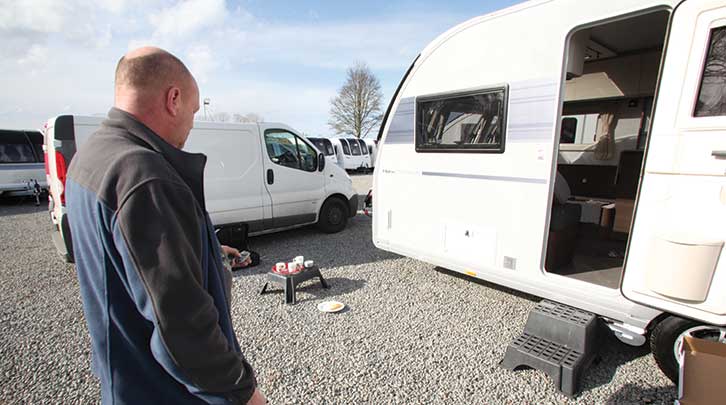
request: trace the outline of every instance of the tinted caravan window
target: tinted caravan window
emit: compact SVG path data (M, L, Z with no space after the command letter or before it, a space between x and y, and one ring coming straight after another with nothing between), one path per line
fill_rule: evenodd
M320 138L308 138L315 146L316 148L327 156L334 155L334 151L331 143L328 139Z
M26 130L26 134L36 155L37 162L44 162L44 153L42 148L44 141L43 135L39 132L36 131L28 132Z
M358 144L357 139L348 139L348 144L349 142L352 154L352 155L357 156L361 155L360 145Z
M368 155L368 150L364 141L359 139L358 140L359 145L360 143L360 147L362 151L363 156L364 155Z
M416 150L420 152L487 152L502 153L504 149L504 139L506 119L506 107L507 87L496 88L464 93L418 97L417 101L416 138Z
M0 163L36 163L35 153L24 132L22 131L0 131Z
M351 153L348 143L345 139L340 139L341 144L343 149L343 153L346 155L351 155Z

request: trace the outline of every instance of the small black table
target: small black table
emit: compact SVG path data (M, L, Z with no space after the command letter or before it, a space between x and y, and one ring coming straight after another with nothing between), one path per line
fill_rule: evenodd
M267 280L260 293L261 295L267 293L268 286L271 282L280 284L284 286L285 298L285 304L295 304L296 300L296 287L305 281L317 277L319 280L323 288L327 289L329 287L317 266L314 266L306 269L296 274L288 275L279 274L275 272L271 271L267 273Z

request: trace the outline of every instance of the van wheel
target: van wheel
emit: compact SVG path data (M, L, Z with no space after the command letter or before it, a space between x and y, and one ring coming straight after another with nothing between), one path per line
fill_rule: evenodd
M663 373L672 381L677 385L679 376L679 355L683 342L683 337L688 336L726 343L726 328L708 325L703 323L674 316L670 316L659 323L653 330L650 339L650 346L656 362Z
M348 215L348 209L344 203L338 198L329 198L323 205L320 211L319 219L317 225L319 229L326 233L336 233L341 231L346 227Z

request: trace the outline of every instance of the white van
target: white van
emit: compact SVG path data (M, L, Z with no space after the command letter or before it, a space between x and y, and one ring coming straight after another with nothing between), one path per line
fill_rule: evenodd
M0 130L0 196L11 195L33 195L47 188L47 184L44 169L43 137L39 131L23 130Z
M326 159L302 136L286 125L277 123L241 124L196 122L183 150L207 155L204 177L206 206L213 224L218 227L230 224L246 223L250 235L263 234L316 223L322 231L329 233L338 232L345 228L348 218L357 214L358 198L353 189L351 180L347 173L336 165L325 163ZM51 191L49 209L54 228L53 239L57 249L67 260L73 261L71 239L65 207L64 188L66 169L76 150L100 125L104 118L63 115L48 120L45 135L45 146L48 152L49 180Z
M401 82L382 124L374 180L373 240L377 247L597 314L622 341L634 345L644 345L648 336L655 359L666 375L677 381L679 341L687 334L726 342L726 260L723 248L726 237L726 71L720 67L726 58L726 1L706 0L536 1L527 2L468 21L442 34L422 51Z

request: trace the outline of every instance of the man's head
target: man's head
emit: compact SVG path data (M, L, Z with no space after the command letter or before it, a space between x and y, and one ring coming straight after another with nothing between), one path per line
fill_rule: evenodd
M115 79L115 107L130 113L169 143L178 148L182 148L193 125L193 118L199 107L199 90L195 80L183 63L173 55L161 49L152 47L143 47L131 51L122 57L117 65Z

